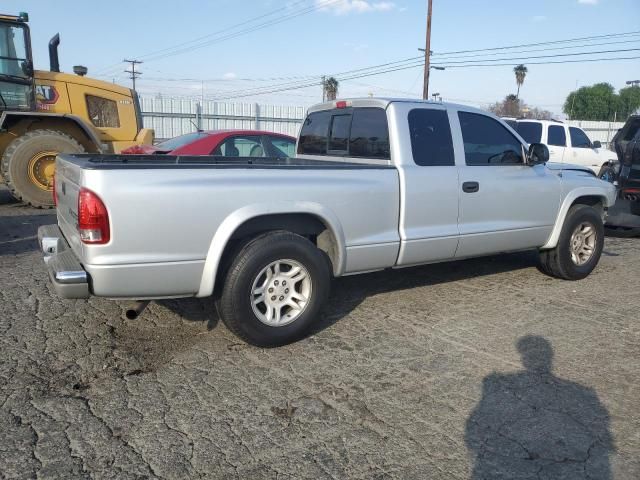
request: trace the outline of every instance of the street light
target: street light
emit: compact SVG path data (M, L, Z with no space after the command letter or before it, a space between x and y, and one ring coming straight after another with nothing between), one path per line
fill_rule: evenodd
M635 86L640 86L640 80L629 80L631 81L626 81L627 86L628 85Z
M446 69L446 67L436 66L431 65L430 68L433 69L442 71Z

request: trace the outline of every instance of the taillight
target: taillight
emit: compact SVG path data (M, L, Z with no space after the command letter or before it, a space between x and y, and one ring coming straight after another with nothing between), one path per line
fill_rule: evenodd
M57 208L58 202L56 187L56 183L55 172L52 177L53 186L52 193L54 204Z
M107 210L101 199L93 192L83 187L79 192L78 203L78 225L81 241L86 244L105 244L109 242L110 238L109 218Z

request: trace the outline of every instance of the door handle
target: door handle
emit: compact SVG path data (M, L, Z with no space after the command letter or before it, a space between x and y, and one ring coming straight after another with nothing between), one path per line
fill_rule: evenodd
M462 184L462 188L463 192L468 193L474 193L479 191L479 183L474 181L469 181L471 182L465 182Z

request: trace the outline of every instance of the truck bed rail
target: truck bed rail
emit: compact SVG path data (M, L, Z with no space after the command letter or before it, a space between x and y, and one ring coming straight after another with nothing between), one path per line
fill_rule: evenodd
M74 163L84 169L95 170L124 169L128 168L135 169L206 168L256 168L263 169L267 168L288 169L391 169L395 168L392 164L366 163L361 163L345 161L334 161L317 159L303 159L292 157L233 157L212 155L208 156L141 155L103 154L90 154L59 154L58 157L62 160Z

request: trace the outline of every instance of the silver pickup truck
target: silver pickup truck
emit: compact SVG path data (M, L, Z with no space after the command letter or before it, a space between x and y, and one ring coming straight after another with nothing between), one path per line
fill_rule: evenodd
M90 295L135 300L214 295L219 314L229 328L247 342L261 346L281 345L302 337L316 319L328 295L332 277L529 249L539 250L541 270L553 276L573 280L587 276L597 264L603 247L603 218L615 199L615 188L585 171L547 169L548 150L541 144L528 145L509 126L491 114L465 106L400 99L367 99L327 102L310 109L298 139L296 158L200 157L98 155L60 155L57 160L55 186L58 224L40 228L39 239L56 293L65 298L85 298Z

